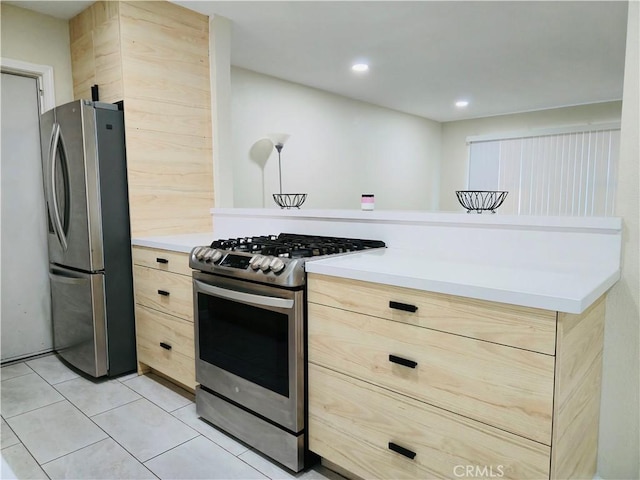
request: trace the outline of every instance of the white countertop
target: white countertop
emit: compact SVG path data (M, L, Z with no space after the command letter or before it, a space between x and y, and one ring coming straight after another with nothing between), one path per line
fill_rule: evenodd
M532 266L511 266L445 260L425 254L418 254L407 250L388 248L354 254L310 261L305 264L307 272L447 294L570 313L581 313L618 280L620 275L619 270L612 268L608 269L573 267L569 265L559 266L552 269L537 269Z
M214 238L213 231L206 233L198 233L175 235L152 236L132 238L131 243L135 246L141 246L161 249L179 252L188 253L196 246L210 245Z
M387 223L406 224L470 226L488 226L512 228L521 228L572 230L621 230L623 221L618 217L598 217L519 215L483 214L460 212L427 211L415 210L377 210L373 211L328 209L287 209L265 208L256 209L248 208L214 208L210 210L214 218L229 217L257 220L265 218L271 220L294 219L298 220L311 219L329 222L351 222L356 221L382 224Z
M499 302L571 313L581 313L618 281L620 275L621 219L586 217L528 217L428 212L386 212L250 209L213 209L215 230L203 233L141 237L131 239L134 245L188 253L196 246L208 245L215 239L285 232L383 240L389 248L357 254L307 261L306 268L308 272Z

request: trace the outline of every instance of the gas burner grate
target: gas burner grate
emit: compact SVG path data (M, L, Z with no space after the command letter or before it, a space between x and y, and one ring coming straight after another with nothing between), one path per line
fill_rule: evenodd
M385 247L385 243L381 241L346 238L283 233L277 236L273 235L216 240L211 244L211 248L229 251L243 252L288 258L304 258L351 252L372 248L378 248Z

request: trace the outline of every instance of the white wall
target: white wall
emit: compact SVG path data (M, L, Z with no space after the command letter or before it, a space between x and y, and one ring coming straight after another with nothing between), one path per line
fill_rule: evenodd
M440 197L439 206L442 211L463 210L456 199L455 190L467 189L468 165L468 147L466 143L467 137L471 136L498 133L505 133L550 127L555 127L615 122L619 122L621 113L621 102L611 102L553 109L525 113L505 115L442 123L442 157L440 181Z
M1 57L35 64L52 66L54 70L55 94L56 105L61 105L73 100L73 90L68 22L28 10L3 3L0 5L1 13Z
M376 195L376 209L409 209L431 210L437 208L438 194L438 164L440 156L440 123L350 99L242 69L231 67L232 154L234 167L234 207L277 207L270 196L279 190L277 153L274 149L264 166L251 158L251 150L255 143L269 133L282 132L291 134L282 151L283 193L309 193L303 208L322 208L359 209L362 192Z
M640 479L640 264L640 172L639 168L640 154L640 2L632 0L629 4L625 71L621 128L621 143L617 197L615 214L623 218L623 244L621 278L608 295L605 328L605 344L604 349L598 468L599 475L606 479Z

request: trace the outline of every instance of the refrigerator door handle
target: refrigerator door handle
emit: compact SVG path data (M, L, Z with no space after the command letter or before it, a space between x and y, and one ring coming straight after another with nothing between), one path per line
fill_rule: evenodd
M56 122L53 127L53 138L52 147L50 153L50 203L53 207L53 221L54 229L61 245L63 250L66 251L68 247L66 236L63 227L60 215L60 211L57 199L56 181L55 176L57 161L57 153L59 145L61 146L64 152L64 142L60 143L61 135L60 125ZM65 178L65 184L69 183Z
M44 184L47 207L47 212L50 224L57 236L57 232L55 232L55 219L53 209L53 202L50 185L52 184L51 173L52 156L55 155L54 144L55 146L56 130L56 124L54 123L51 130L51 135L48 149L46 153L46 165L44 165Z

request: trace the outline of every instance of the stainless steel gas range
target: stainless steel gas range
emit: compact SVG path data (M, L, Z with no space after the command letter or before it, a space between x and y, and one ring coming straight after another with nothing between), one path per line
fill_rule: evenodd
M196 359L196 407L199 416L259 450L293 471L304 469L307 448L306 427L306 279L304 266L307 259L342 254L386 246L382 241L287 234L275 235L215 241L208 247L196 247L191 251L190 264L193 271Z

